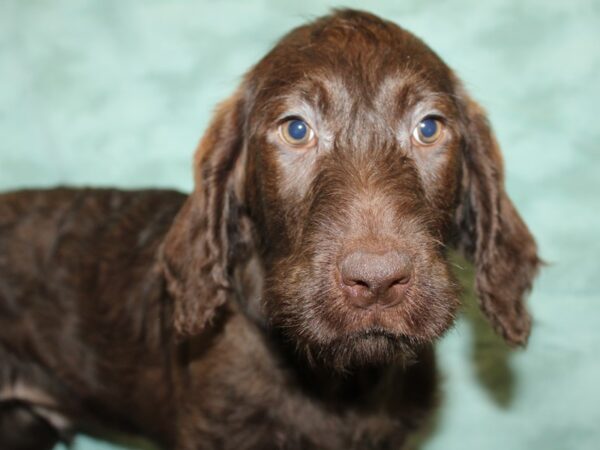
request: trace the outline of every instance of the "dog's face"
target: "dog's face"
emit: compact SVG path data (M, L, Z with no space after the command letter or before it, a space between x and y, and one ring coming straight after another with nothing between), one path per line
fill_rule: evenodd
M387 24L382 30L369 21L348 31L341 20L301 28L288 36L255 68L256 96L248 113L248 164L255 168L247 180L249 204L261 208L256 212L267 274L265 302L268 318L313 355L340 365L361 361L386 360L410 343L430 341L448 328L458 304L457 293L445 256L445 246L458 199L460 181L462 134L460 118L450 71L426 46L404 30Z
M365 13L342 11L290 32L247 76L240 91L219 111L197 154L197 187L166 242L167 266L185 272L181 257L198 273L221 287L212 294L222 304L235 267L252 248L260 258L264 278L261 308L268 321L315 361L341 368L353 365L383 363L407 356L414 346L433 341L451 325L460 301L447 258L448 246L457 246L478 265L477 285L484 311L510 343L523 343L529 331L529 319L522 305L522 296L529 287L538 262L535 243L504 192L500 154L482 112L467 96L449 68L422 42L403 29ZM196 299L179 302L181 330L193 328L205 312ZM177 270L168 270L173 290L185 291L192 282L177 277ZM211 242L197 242L198 236L189 236L191 225L196 233L213 234Z

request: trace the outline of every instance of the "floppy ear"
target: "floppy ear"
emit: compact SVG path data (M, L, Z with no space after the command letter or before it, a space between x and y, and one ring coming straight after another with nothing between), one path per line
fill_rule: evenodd
M174 302L173 314L175 330L180 337L196 334L203 329L215 314L216 309L225 303L231 291L230 276L237 259L243 257L245 246L250 238L249 224L243 210L244 146L243 132L244 124L242 95L238 93L220 105L196 152L194 160L195 188L179 212L165 238L160 257L161 266L166 278L168 291Z
M511 345L525 345L531 329L531 318L525 307L524 297L530 289L540 263L534 239L505 191L502 155L483 110L465 94L461 96L465 100L466 136L463 172L463 199L458 211L458 219L460 246L468 259L474 262L476 272L475 286L482 310L498 333Z

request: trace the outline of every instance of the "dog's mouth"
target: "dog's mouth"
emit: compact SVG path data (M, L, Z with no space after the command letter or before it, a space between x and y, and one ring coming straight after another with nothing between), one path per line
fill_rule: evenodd
M372 327L362 331L358 331L350 334L349 337L352 340L384 340L388 341L393 342L397 341L398 339L403 340L407 338L405 336L399 335L381 327Z
M319 348L322 362L335 368L345 370L353 367L374 366L392 364L408 365L415 361L420 345L417 341L408 336L396 333L381 327L374 327L354 332L341 336Z
M349 343L357 343L364 342L368 344L389 346L397 351L403 351L407 349L413 349L419 345L416 340L409 336L397 333L381 327L375 327L350 334L347 339Z

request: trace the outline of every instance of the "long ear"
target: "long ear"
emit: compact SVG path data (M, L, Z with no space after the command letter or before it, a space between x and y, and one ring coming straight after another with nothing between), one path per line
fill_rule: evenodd
M530 289L540 263L535 242L530 232L505 191L502 155L483 110L465 94L461 97L467 99L465 105L466 135L463 175L463 199L458 211L458 221L460 245L467 258L474 262L476 271L475 288L480 300L481 308L496 330L510 345L525 345L531 329L531 318L525 307L524 297Z
M160 258L161 265L167 281L167 288L174 301L173 315L175 330L180 337L196 334L204 328L214 315L217 308L225 303L231 291L230 276L236 258L243 257L244 246L250 239L249 227L243 211L244 145L243 133L244 123L244 105L242 95L238 93L218 107L213 120L201 141L194 157L195 188L176 217L164 241Z

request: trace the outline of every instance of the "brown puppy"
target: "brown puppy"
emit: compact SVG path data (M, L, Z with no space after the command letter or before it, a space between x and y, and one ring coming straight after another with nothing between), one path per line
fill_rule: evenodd
M447 257L448 247L458 247L476 266L476 288L483 311L509 344L525 345L531 326L523 301L539 264L534 240L504 191L501 154L482 110L467 95L452 71L422 42L400 27L363 12L343 10L292 31L248 73L238 91L219 108L195 155L196 189L189 197L170 191L69 190L25 191L0 195L0 447L4 449L49 449L61 435L93 423L146 434L168 449L338 449L397 448L435 402L435 372L432 343L452 325L460 299Z

